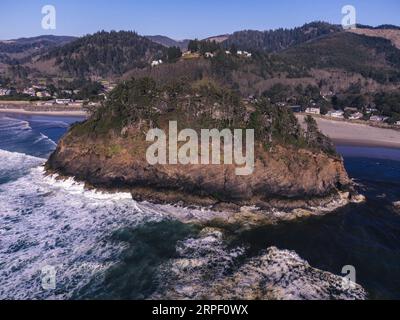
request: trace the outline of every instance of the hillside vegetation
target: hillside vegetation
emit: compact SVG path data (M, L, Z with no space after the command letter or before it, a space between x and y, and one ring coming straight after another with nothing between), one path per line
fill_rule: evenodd
M150 61L160 58L166 55L166 48L144 37L139 36L136 32L127 32L123 31L117 32L106 32L102 31L95 34L86 36L79 39L60 48L55 49L43 57L42 60L55 59L55 65L68 74L74 76L88 76L95 75L100 77L113 76L119 76L131 69L136 68L143 68L148 65Z
M340 198L339 190L351 190L351 183L344 169L342 160L336 153L329 139L321 134L312 118L307 119L307 130L303 130L292 113L284 107L277 108L264 99L246 104L237 92L208 81L178 82L160 85L150 78L125 80L111 92L110 97L87 121L74 125L60 143L47 162L47 169L75 177L97 187L129 190L135 199L169 203L173 202L192 203L208 206L217 206L227 202L236 205L255 205L259 207L303 205L308 206ZM188 164L172 163L151 165L146 159L146 153L151 143L145 137L149 129L158 128L167 132L171 121L177 121L179 131L187 128L194 129L199 137L202 129L254 129L255 136L254 157L254 168L249 175L236 175L236 163L214 163L210 165L200 162ZM194 156L198 156L198 151L189 151Z
M267 52L277 52L306 42L315 39L328 35L332 33L340 32L341 28L337 26L322 22L314 22L292 29L280 29L265 31L260 31L248 30L236 32L230 36L224 43L227 48L234 46L242 49L243 50L257 50Z
M390 41L382 38L377 38L367 37L349 33L337 33L309 43L300 45L289 49L283 52L282 56L288 59L289 63L296 65L300 65L308 68L323 69L342 69L351 72L358 73L364 77L373 79L381 83L396 82L400 82L400 50L394 47Z

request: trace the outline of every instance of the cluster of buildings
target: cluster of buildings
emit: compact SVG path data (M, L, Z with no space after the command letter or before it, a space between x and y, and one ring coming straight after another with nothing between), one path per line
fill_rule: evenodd
M49 98L53 96L51 94L45 86L34 85L31 87L23 89L21 93L32 97L45 98Z
M15 94L15 90L10 88L0 88L0 96L8 96L13 94L14 92Z
M84 102L83 100L62 99L53 99L55 100L42 101L37 103L37 105L44 106L52 106L56 105L71 106L75 107L82 106Z
M243 57L247 58L251 58L252 56L252 54L246 51L244 51L238 50L237 53L237 55Z
M52 96L46 87L40 86L31 86L33 87L25 88L19 91L13 88L0 88L0 96L10 96L19 93L29 96L34 97L45 98L52 97Z
M246 51L239 50L236 52L237 56L245 58L251 58L252 56L252 54ZM215 54L211 52L207 52L204 54L205 58L211 58L215 57ZM232 54L231 51L228 50L224 52L226 55L230 55Z
M197 52L185 51L182 55L183 58L199 58L201 57L200 53ZM236 55L242 58L250 58L252 57L252 53L245 51L241 50L237 50ZM213 52L204 52L204 57L208 59L213 58L217 55ZM152 61L151 66L154 67L159 65L163 63L162 60L154 60L156 61ZM226 49L225 54L228 55L232 55L232 52Z
M184 51L182 55L183 58L198 58L202 56L200 54L196 52L194 53L190 51ZM246 51L239 50L236 52L237 56L244 58L251 58L252 54ZM164 63L161 59L159 60L154 60L150 63L151 67L156 67L161 65ZM213 58L217 55L216 54L212 52L204 52L204 57L208 59ZM225 52L226 55L231 55L232 53L231 51L227 50Z
M14 95L18 93L26 95L31 97L44 98L48 98L52 100L38 102L38 105L47 106L58 105L62 105L81 106L85 102L80 100L66 99L61 99L57 98L57 94L52 95L49 91L47 87L43 86L34 85L31 87L25 88L19 91L15 90L17 89L0 88L0 96L10 96ZM72 95L79 92L78 90L63 90L62 92L66 94Z
M384 122L390 118L388 117L386 117L378 115L374 115L372 116L371 116L369 120L375 122Z
M380 122L381 123L385 122L390 118L385 116L379 115L371 115L379 110L372 108L366 108L365 114L361 112L356 108L345 108L345 110L332 110L327 112L326 116L331 118L340 119L344 119L346 118L350 120L362 120L365 115L370 115L369 120L376 123ZM321 109L316 106L312 106L314 107L309 107L305 109L305 113L315 115L321 115ZM304 110L299 106L291 106L290 108L294 112L301 112ZM400 121L398 121L393 124L400 126ZM346 114L347 112L347 116L345 116Z

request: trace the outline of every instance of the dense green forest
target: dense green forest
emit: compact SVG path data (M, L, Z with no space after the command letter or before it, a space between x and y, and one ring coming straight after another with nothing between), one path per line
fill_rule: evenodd
M30 38L24 38L13 40L0 42L0 53L7 53L9 54L30 52L32 50L36 50L40 49L47 48L47 49L66 44L76 39L75 37L61 36L56 36L49 35L45 36L42 36Z
M238 92L220 86L213 82L196 82L176 81L163 85L159 85L151 78L133 79L120 83L110 94L109 97L88 121L75 126L73 133L80 135L123 135L124 130L135 124L142 126L163 128L168 120L177 120L181 129L189 127L196 130L217 128L221 130L227 128L235 129L239 128L248 129L254 129L256 140L267 150L276 145L282 145L315 150L320 150L329 154L336 154L333 146L330 141L320 133L315 123L309 120L305 132L300 126L292 112L286 108L273 105L266 99L260 99L251 103L251 109L243 102Z
M381 83L391 83L400 81L400 50L393 46L390 41L382 38L367 37L350 33L341 33L327 36L322 39L288 49L281 54L290 64L303 66L307 68L326 69L331 69L336 68L361 74L363 77L373 79Z
M391 122L400 121L400 93L396 92L387 93L383 92L375 95L374 100L378 110L385 116L386 116L390 117L389 121Z
M107 32L103 31L74 40L69 37L42 37L27 39L20 39L14 43L2 43L3 50L9 53L0 52L0 76L9 80L5 85L10 87L21 88L29 87L37 78L48 86L50 91L60 97L69 97L77 99L96 98L103 90L101 84L89 80L116 82L133 77L139 78L152 77L159 86L181 78L188 82L207 81L236 92L243 98L251 96L265 99L273 104L282 103L302 106L303 110L310 105L319 105L323 114L332 109L356 108L364 113L367 107L377 107L379 114L390 117L390 122L397 121L399 113L397 105L398 95L391 93L400 81L400 51L389 40L344 32L340 27L322 22L313 22L298 28L266 31L244 31L236 32L221 43L196 39L186 41L189 51L196 54L183 55L179 42L167 41L167 45L163 46L149 39L168 40L161 37L143 37L134 32ZM47 52L15 59L13 54L25 49L29 52L34 46L46 48ZM373 28L359 25L359 29L364 28L398 31L395 26L386 25ZM163 60L154 67L150 66L153 60ZM237 53L244 50L250 52L251 56ZM75 86L74 94L64 93Z
M236 32L227 39L224 43L227 49L233 45L243 50L273 52L277 52L306 42L333 33L339 32L343 29L337 26L322 22L314 22L292 29L281 29L265 31L260 31L248 30Z
M144 68L153 60L164 58L167 54L167 49L161 45L157 44L146 38L139 36L136 32L117 31L108 32L102 31L97 33L83 37L62 47L55 49L41 59L43 60L55 58L57 66L62 70L73 76L87 76L91 75L104 76L121 75L133 68Z

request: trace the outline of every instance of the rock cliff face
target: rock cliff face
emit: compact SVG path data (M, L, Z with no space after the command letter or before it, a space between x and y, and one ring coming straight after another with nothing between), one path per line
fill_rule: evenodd
M299 202L338 195L338 191L345 191L352 187L340 157L330 152L331 148L329 142L314 127L313 132L303 132L293 115L266 104L246 106L232 95L221 90L207 88L199 90L191 88L179 93L158 89L152 83L134 82L123 88L116 88L107 105L85 123L74 126L62 140L47 162L47 169L68 176L72 176L98 188L130 190L136 200L153 200L157 202L183 202L189 204L212 205L224 203L232 203L238 205L254 205L259 207L301 205ZM219 128L230 123L236 128L255 128L255 167L252 174L245 176L236 175L236 165L150 165L146 160L146 150L152 143L146 141L147 129L156 127L168 132L168 122L172 120L179 121L181 129ZM158 110L156 115L150 115L154 110Z
M281 202L304 200L323 197L334 194L339 190L349 187L351 183L340 159L329 156L321 152L317 153L302 149L298 150L277 147L271 152L258 151L253 174L246 176L237 176L233 165L160 165L152 166L147 163L143 146L116 138L112 141L96 140L84 140L67 135L59 144L57 148L48 161L47 168L67 176L72 176L95 187L110 189L125 189L130 190L136 199L169 202L181 201L188 203L210 205L220 202L228 202L243 205L255 205L263 207L274 202Z

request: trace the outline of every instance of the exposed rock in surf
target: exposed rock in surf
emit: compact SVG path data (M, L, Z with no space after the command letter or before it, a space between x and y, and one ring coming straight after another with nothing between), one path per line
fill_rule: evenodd
M269 248L259 256L248 259L244 258L245 248L228 249L222 240L223 236L218 229L204 229L200 238L184 240L177 248L178 257L164 265L159 276L162 285L152 297L154 299L225 299L230 300L241 299L250 300L259 299L266 300L295 299L299 300L314 299L336 299L359 300L367 298L367 293L361 286L353 283L349 286L346 286L343 278L314 268L292 251L280 250L274 247Z
M400 213L400 201L396 201L398 202L394 202L393 205L395 210Z

